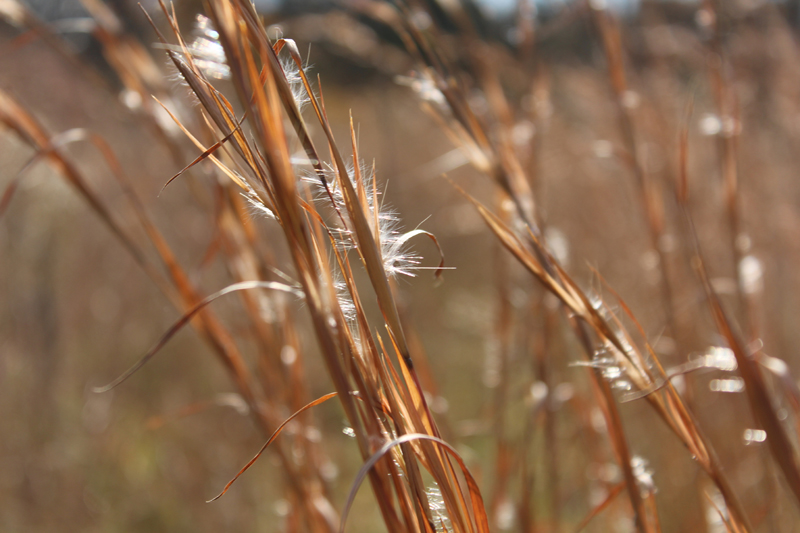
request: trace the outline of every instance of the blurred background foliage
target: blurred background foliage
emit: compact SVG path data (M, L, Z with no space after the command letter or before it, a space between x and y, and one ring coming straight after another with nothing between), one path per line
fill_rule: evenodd
M205 504L262 444L262 435L242 413L234 384L192 331L181 332L155 361L119 389L98 396L90 388L106 383L143 354L179 315L56 171L41 162L28 172L0 222L0 530L10 532L79 531L286 531L282 475L268 456L220 501ZM388 186L386 198L410 228L420 224L439 238L450 270L438 286L428 274L399 282L405 314L428 355L437 390L431 402L481 484L487 503L497 483L496 392L503 389L509 441L521 438L541 374L534 361L535 339L551 330L553 359L547 379L553 395L551 436L539 428L530 442L541 476L535 478L536 531L571 531L620 476L606 445L582 430L597 415L587 403L587 369L573 366L577 349L557 315L547 326L520 311L506 361L498 361L498 276L506 281L515 309L529 309L533 279L506 256L471 206L440 176L444 174L488 204L496 195L488 180L470 167L399 76L409 76L415 65L393 36L342 1L257 1L273 32L295 39L322 83L327 110L340 139L346 139L350 112L358 125L360 150ZM621 22L629 87L627 104L635 118L642 167L669 199L677 170L677 140L691 99L689 157L692 208L715 286L740 323L752 325L765 349L799 372L800 261L800 55L797 2L738 0L717 3L723 55L710 54L709 11L702 2L609 2ZM659 244L674 286L681 350L664 332L668 325L660 295L660 257L652 248L634 176L617 151L623 143L601 38L590 14L601 2L540 2L535 10L536 53L526 63L538 72L534 87L502 61L519 42L517 3L484 1L469 5L511 100L521 102L513 130L516 144L535 143L536 193L550 245L580 285L600 290L596 269L632 308L666 367L674 367L720 343L704 305L702 291L684 255L672 200L664 200L666 228ZM157 223L199 287L208 294L231 282L223 263L204 260L214 236L213 203L202 169L158 191L183 166L141 114L141 102L125 88L91 29L89 2L36 0L28 5L54 32L57 47L6 20L0 24L0 88L14 96L53 133L85 127L110 143ZM685 378L700 423L715 446L758 531L793 531L800 517L778 480L763 443L745 438L753 424L744 394L720 392L721 372L708 370ZM720 531L701 493L707 485L679 442L636 401L621 406L633 453L646 458L658 489L657 499L663 531ZM335 504L343 503L360 462L339 407L331 402L315 409ZM742 259L737 270L729 242L720 160L724 138L735 139L742 231L734 236ZM130 218L125 202L97 151L77 143L64 149L108 206ZM127 32L141 41L158 65L166 65L154 35L134 1L108 2ZM10 183L35 153L8 130L0 132L0 187ZM314 398L331 390L311 336L303 336L308 382ZM347 529L371 532L381 526L368 489L362 490ZM221 300L214 308L247 349L254 350L238 305ZM735 112L720 114L712 72L719 67L735 101ZM495 530L517 530L516 514L500 501L491 509ZM631 526L622 510L591 524L595 531L627 531ZM175 5L186 29L203 7L201 2L183 1ZM735 284L748 276L749 319L739 307ZM165 89L179 104L187 90L166 77ZM296 306L300 331L309 331L302 305ZM422 242L418 250L434 264L435 249ZM476 90L469 102L479 110L485 97ZM161 25L156 3L142 2ZM174 416L189 406L198 407L192 416ZM536 123L524 117L535 109Z

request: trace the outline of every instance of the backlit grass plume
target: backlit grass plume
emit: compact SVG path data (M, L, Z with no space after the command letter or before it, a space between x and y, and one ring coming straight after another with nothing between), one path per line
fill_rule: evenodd
M452 448L443 447L416 375L414 359L406 339L389 279L398 274L410 275L420 266L417 257L407 251L408 240L426 231L399 232L396 217L383 207L374 171L362 165L351 123L350 155L340 153L321 102L313 92L294 43L284 38L272 43L248 1L226 1L212 3L208 12L231 73L231 79L243 111L241 117L212 83L193 49L186 45L166 6L162 6L174 29L175 45L162 36L167 53L201 104L216 144L203 150L202 158L214 156L217 167L243 190L248 200L274 216L286 239L297 284L311 318L323 357L364 459L373 459L367 473L388 529L392 531L427 531L437 528L423 481L423 470L440 485L447 516L457 531L487 531L486 518L480 495L473 481L463 487L458 480L464 475L472 479L461 461L456 469L451 461ZM318 124L326 136L330 159L325 163L312 140L301 109L309 101ZM307 171L296 165L289 145L294 142L302 146L312 169L312 182L324 192L318 194L301 178ZM376 325L364 312L363 298L376 299L383 321ZM358 287L353 270L365 269L371 285Z
M764 321L762 305L772 266L751 243L745 227L756 219L749 211L767 192L768 167L753 153L799 137L795 82L776 97L762 78L796 75L796 36L772 12L782 3L679 3L693 14L686 24L653 14L661 3L647 3L640 28L623 26L603 1L574 2L549 22L540 22L535 1L517 1L505 35L494 38L474 2L340 0L331 19L316 13L271 30L250 0L208 0L205 14L186 17L162 0L145 13L158 41L152 48L138 43L111 9L97 0L83 0L89 17L79 25L95 39L117 84L109 88L125 113L138 118L174 166L157 180L164 196L188 189L209 211L208 233L193 267L169 244L183 234L160 230L110 143L84 126L53 133L5 87L0 91L0 123L35 151L5 185L0 201L1 218L35 165L45 161L68 182L174 308L174 321L137 361L112 361L120 376L93 392L101 395L124 384L189 326L215 356L235 389L151 418L150 429L218 405L251 419L263 446L207 494L215 509L230 504L239 479L267 452L274 460L264 482L280 486L280 527L287 531L345 531L363 481L383 522L368 527L396 533L487 533L491 531L666 531L671 523L688 530L751 532L794 525L800 508L800 390L788 362L776 356L769 330L793 329L793 317L781 307ZM416 100L438 129L425 135L451 141L423 164L429 175L457 169L438 182L453 198L425 197L444 218L468 257L491 256L467 288L443 287L450 314L470 317L456 334L485 343L484 388L470 381L464 347L436 344L438 360L430 366L398 287L425 270L438 279L446 267L438 238L392 208L384 177L401 172L360 151L353 114L338 139L325 104L325 71L313 76L295 41L282 36L294 28L299 38L333 41L335 52L373 68ZM83 69L83 60L64 46L57 25L45 24L17 0L2 0L0 15L14 33L3 54L37 42ZM330 435L323 434L318 405L341 406L334 433L358 459L337 482ZM575 220L607 251L607 261L585 267L562 228ZM101 194L71 150L78 143L98 160L114 194ZM744 111L755 102L757 118L784 133L738 141L754 119ZM695 219L713 220L714 204L722 215L713 247L699 236ZM448 401L460 409L474 402L477 420L447 420ZM733 436L713 422L727 411L747 428ZM749 17L785 37L761 48L745 45L765 38ZM629 286L617 293L604 269L621 264ZM407 124L388 111L377 125L395 136ZM577 41L565 67L552 50L561 39ZM20 467L24 496L37 487L36 468ZM435 370L461 391L447 401L437 387ZM774 209L775 227L796 226L796 212ZM745 198L742 180L756 168L759 193ZM686 79L709 79L709 95L688 87ZM448 317L428 317L437 342ZM701 155L712 162L700 177L691 162ZM621 294L650 303L641 315ZM581 186L562 187L560 203L549 198L560 181ZM626 233L614 236L609 220L621 219ZM694 123L707 143L689 141ZM415 249L421 242L437 256L424 258ZM597 74L568 62L602 65ZM602 164L613 186L595 179ZM746 56L735 68L728 62L733 51ZM698 509L668 508L673 501L692 503ZM735 78L750 67L759 80ZM794 110L769 116L772 104ZM737 20L736 9L753 9Z

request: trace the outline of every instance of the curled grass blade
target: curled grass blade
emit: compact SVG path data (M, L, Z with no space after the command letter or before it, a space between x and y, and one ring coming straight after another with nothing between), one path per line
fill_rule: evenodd
M451 445L439 438L427 434L411 433L392 440L386 443L368 459L359 471L354 481L342 512L339 533L343 533L348 515L355 499L356 494L360 486L367 475L380 460L396 446L417 440L430 441L441 447L456 460L465 477L471 498L474 515L477 523L477 533L489 533L488 521L482 497L476 481L467 467L463 459Z
M277 290L297 295L301 295L297 289L281 283L264 281L247 281L231 285L209 296L196 305L173 324L152 348L134 365L119 377L107 385L92 389L97 393L104 393L118 386L129 378L155 356L158 351L184 326L198 313L205 307L217 299L231 293L244 290L262 289Z
M433 241L439 255L440 259L438 266L434 267L412 267L416 270L430 268L435 270L434 277L438 281L441 277L443 272L446 268L444 254L439 242L435 235L430 232L419 228L405 233L397 238L393 245L395 247L399 248L415 237L423 235L426 236Z
M229 489L235 481L255 463L269 446L280 434L285 427L287 425L298 416L307 410L324 402L338 395L337 391L325 395L307 404L293 414L288 418L277 428L255 456L230 480L219 494L206 502L209 503L215 501L224 495Z

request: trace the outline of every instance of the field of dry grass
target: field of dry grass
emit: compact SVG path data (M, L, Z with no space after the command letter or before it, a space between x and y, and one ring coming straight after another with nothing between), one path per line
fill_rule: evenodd
M792 2L646 2L635 16L621 20L598 2L579 2L537 18L530 2L520 0L512 23L495 27L459 2L344 0L332 11L260 17L246 0L145 5L147 17L132 5L83 1L87 19L47 23L15 0L0 3L0 510L1 531L318 531L725 532L795 531L800 520L800 390L798 386L800 294L800 46ZM244 472L243 468L267 442L263 456Z

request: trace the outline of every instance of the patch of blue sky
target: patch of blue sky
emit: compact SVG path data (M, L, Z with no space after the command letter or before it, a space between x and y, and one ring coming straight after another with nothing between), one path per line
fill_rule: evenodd
M501 18L513 15L518 4L518 0L476 0L476 2L485 13L491 17L496 17ZM637 11L641 0L601 0L613 11L624 14L631 14ZM535 0L536 5L541 8L550 11L555 11L569 4L575 0Z

